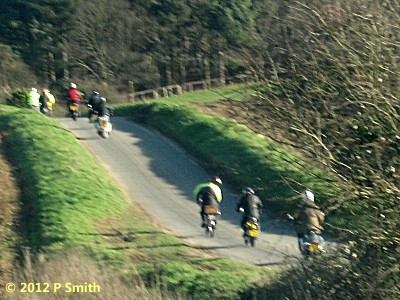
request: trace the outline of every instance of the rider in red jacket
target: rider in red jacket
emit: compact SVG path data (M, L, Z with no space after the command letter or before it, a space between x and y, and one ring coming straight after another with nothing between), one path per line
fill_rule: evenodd
M79 103L82 99L83 101L83 96L82 92L78 90L76 84L74 83L70 83L70 88L68 92L68 97L69 101L75 103Z

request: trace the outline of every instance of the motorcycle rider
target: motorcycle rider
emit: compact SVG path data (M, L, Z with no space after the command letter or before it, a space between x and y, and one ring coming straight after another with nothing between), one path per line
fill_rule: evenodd
M242 195L240 201L237 206L236 211L239 212L244 212L242 219L240 224L242 228L245 232L245 227L244 225L247 219L250 218L256 218L258 223L259 223L263 205L260 198L256 195L253 189L249 187L246 187L242 189ZM259 228L260 230L260 225Z
M100 101L99 101L97 106L98 116L101 117L105 115L112 115L114 108L106 104L107 101L105 97L100 97Z
M200 213L202 220L201 228L205 226L204 222L206 217L205 207L209 205L217 206L218 212L220 211L219 206L219 202L221 202L223 198L222 189L221 190L222 183L221 179L217 176L213 176L210 182L198 184L195 188L193 194L194 192L194 197L197 203L201 206L201 211Z
M303 248L305 237L308 233L312 231L320 237L322 243L323 239L319 236L323 230L322 224L325 218L325 214L314 202L314 194L308 190L304 190L302 194L302 198L305 203L294 213L294 223L298 238L298 243L300 251L303 252Z
M77 89L77 85L74 83L70 83L70 87L68 91L68 105L74 104L74 103L78 104L78 108L79 106L79 102L83 100L83 93L79 90Z
M92 106L88 113L88 118L91 123L91 116L93 115L93 111L97 111L98 112L99 103L101 102L101 98L102 98L98 91L94 90L93 90L91 95L88 100L88 105Z
M41 91L42 91L42 95L40 97L41 109L44 114L46 114L51 115L52 109L53 111L53 106L55 103L55 96L52 94L50 92L47 88L42 88Z
M40 111L40 103L39 98L40 100L40 94L38 93L36 88L32 87L31 87L28 92L26 96L27 101L27 105L32 109L38 111Z

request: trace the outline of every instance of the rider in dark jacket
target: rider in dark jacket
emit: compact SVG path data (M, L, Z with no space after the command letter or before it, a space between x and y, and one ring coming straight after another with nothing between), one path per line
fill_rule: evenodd
M105 97L101 97L100 101L97 107L98 115L100 117L104 116L105 115L112 115L114 108L106 105L106 101L107 101Z
M92 116L94 111L98 112L98 108L99 104L101 101L101 96L98 91L94 90L93 90L92 94L89 98L88 100L88 104L89 104L91 108L88 113L88 117L90 121Z
M244 213L241 222L241 226L245 231L244 225L247 219L252 217L256 218L259 223L260 219L260 216L262 211L263 205L259 197L255 194L254 190L248 187L242 189L242 195L241 199L236 208L237 212L243 211Z

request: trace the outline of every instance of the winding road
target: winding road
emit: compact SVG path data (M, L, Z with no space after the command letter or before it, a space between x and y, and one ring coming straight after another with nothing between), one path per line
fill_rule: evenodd
M56 119L74 134L109 171L135 204L139 204L152 217L154 222L171 234L179 238L186 244L216 256L234 259L261 266L279 267L291 260L299 256L295 234L291 224L274 218L272 214L263 214L261 226L263 230L254 248L243 244L242 231L238 224L242 216L235 211L238 198L230 191L228 186L223 186L224 199L221 205L222 215L217 227L215 238L206 237L204 230L200 225L199 207L193 199L192 193L195 186L199 183L208 181L211 175L203 169L183 150L173 142L154 130L144 127L120 117L112 117L113 131L109 139L103 139L97 134L93 124L88 123L87 118L80 118L75 122L69 118Z

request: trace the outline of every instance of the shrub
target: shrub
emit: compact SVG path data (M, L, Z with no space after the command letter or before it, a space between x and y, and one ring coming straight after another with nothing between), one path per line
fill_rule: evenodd
M23 89L17 89L11 93L11 98L7 98L6 101L7 105L19 107L26 107L27 99L27 94L25 90Z

